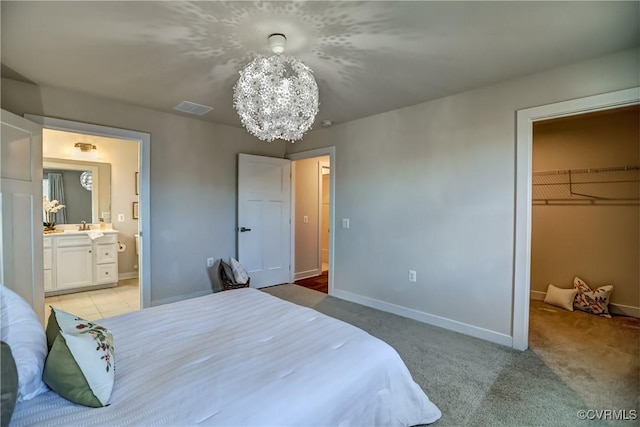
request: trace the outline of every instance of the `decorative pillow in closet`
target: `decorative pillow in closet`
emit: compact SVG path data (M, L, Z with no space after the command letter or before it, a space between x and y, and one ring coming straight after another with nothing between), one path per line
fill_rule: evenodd
M565 289L557 287L552 284L549 284L548 287L544 302L570 311L574 311L574 299L577 293L577 290L573 288L569 289Z
M574 279L574 287L577 291L577 292L574 302L574 307L579 310L605 317L611 318L608 308L611 293L613 289L612 285L602 286L593 291L583 280L576 276Z

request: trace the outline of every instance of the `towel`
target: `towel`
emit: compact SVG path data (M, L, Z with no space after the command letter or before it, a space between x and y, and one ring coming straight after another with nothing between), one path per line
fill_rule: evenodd
M100 232L102 231L95 230L91 230L87 232L87 236L93 240L94 240L100 237L104 236L104 233Z

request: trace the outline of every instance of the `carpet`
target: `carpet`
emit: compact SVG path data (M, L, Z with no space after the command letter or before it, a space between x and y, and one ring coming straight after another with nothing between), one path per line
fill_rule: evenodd
M292 284L288 284L261 289L270 294L295 303L313 308L318 311L356 326L381 339L395 348L405 362L414 379L444 414L434 425L441 426L511 426L638 425L638 421L598 421L582 420L577 416L580 410L613 409L638 410L638 347L631 345L631 358L623 359L630 374L621 384L610 384L592 375L589 392L582 390L562 372L562 368L580 361L561 359L553 360L534 348L522 352L492 343L350 302ZM592 401L593 392L606 397L601 403ZM589 372L585 371L579 385L588 384ZM631 335L637 344L637 331L630 327ZM532 336L544 335L544 331L532 331ZM540 316L532 310L532 321ZM571 316L575 314L589 316L585 313L565 313ZM617 339L630 340L626 335Z

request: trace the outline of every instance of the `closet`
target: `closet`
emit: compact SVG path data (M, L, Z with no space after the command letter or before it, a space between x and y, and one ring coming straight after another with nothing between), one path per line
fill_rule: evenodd
M610 311L638 317L640 295L640 108L638 105L536 122L534 126L532 173L531 298L543 300L549 284L564 288L572 288L574 276L578 276L595 287L607 284L615 286L611 296Z

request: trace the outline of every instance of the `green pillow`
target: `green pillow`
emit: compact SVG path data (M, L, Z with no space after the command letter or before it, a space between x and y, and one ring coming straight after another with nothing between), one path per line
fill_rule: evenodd
M9 345L1 341L0 356L1 367L0 370L0 418L1 426L8 426L10 420L14 410L18 393L18 374L16 364Z
M114 356L113 337L110 331L101 326L53 307L47 328L47 339L50 346L50 350L46 360L43 375L43 380L49 387L68 400L87 406L94 407L106 406L109 402L114 383L114 371L115 363Z

